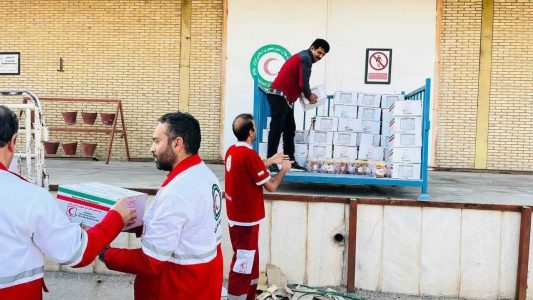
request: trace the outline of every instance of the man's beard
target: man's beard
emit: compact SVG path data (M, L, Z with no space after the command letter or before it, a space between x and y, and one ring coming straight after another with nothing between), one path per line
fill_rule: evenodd
M158 156L157 157L154 153L154 157L156 158L156 165L157 169L165 171L171 171L176 158L173 154L172 149L169 147L166 152Z

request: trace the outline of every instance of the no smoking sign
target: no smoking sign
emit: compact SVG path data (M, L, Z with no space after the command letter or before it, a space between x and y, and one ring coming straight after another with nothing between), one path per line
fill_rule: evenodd
M375 49L367 48L366 51L365 78L365 83L370 84L390 84L390 79L392 53L392 49Z

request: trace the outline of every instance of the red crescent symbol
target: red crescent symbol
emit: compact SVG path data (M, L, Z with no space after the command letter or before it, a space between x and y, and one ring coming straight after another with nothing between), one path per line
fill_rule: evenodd
M72 216L75 214L71 212L74 210L75 212L75 207L68 207L67 210L67 214Z
M274 58L271 58L267 59L264 63L263 68L265 73L271 76L274 76L278 73L274 74L270 72L268 67L270 62L272 61L276 61L279 59Z

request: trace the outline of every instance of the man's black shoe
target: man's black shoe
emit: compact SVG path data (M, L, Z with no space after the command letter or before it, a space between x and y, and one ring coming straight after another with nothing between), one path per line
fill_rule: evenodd
M268 167L268 171L271 173L278 173L280 172L279 168L277 164L273 164Z
M306 171L306 168L301 166L296 162L293 162L291 168L291 170L304 171Z

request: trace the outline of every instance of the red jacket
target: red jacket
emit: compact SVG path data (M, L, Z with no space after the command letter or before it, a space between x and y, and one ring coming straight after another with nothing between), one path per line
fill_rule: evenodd
M303 92L308 99L311 94L309 84L310 74L311 76L312 56L310 50L304 50L290 57L283 65L274 81L271 85L270 88L283 92L286 98L289 103L294 103Z

